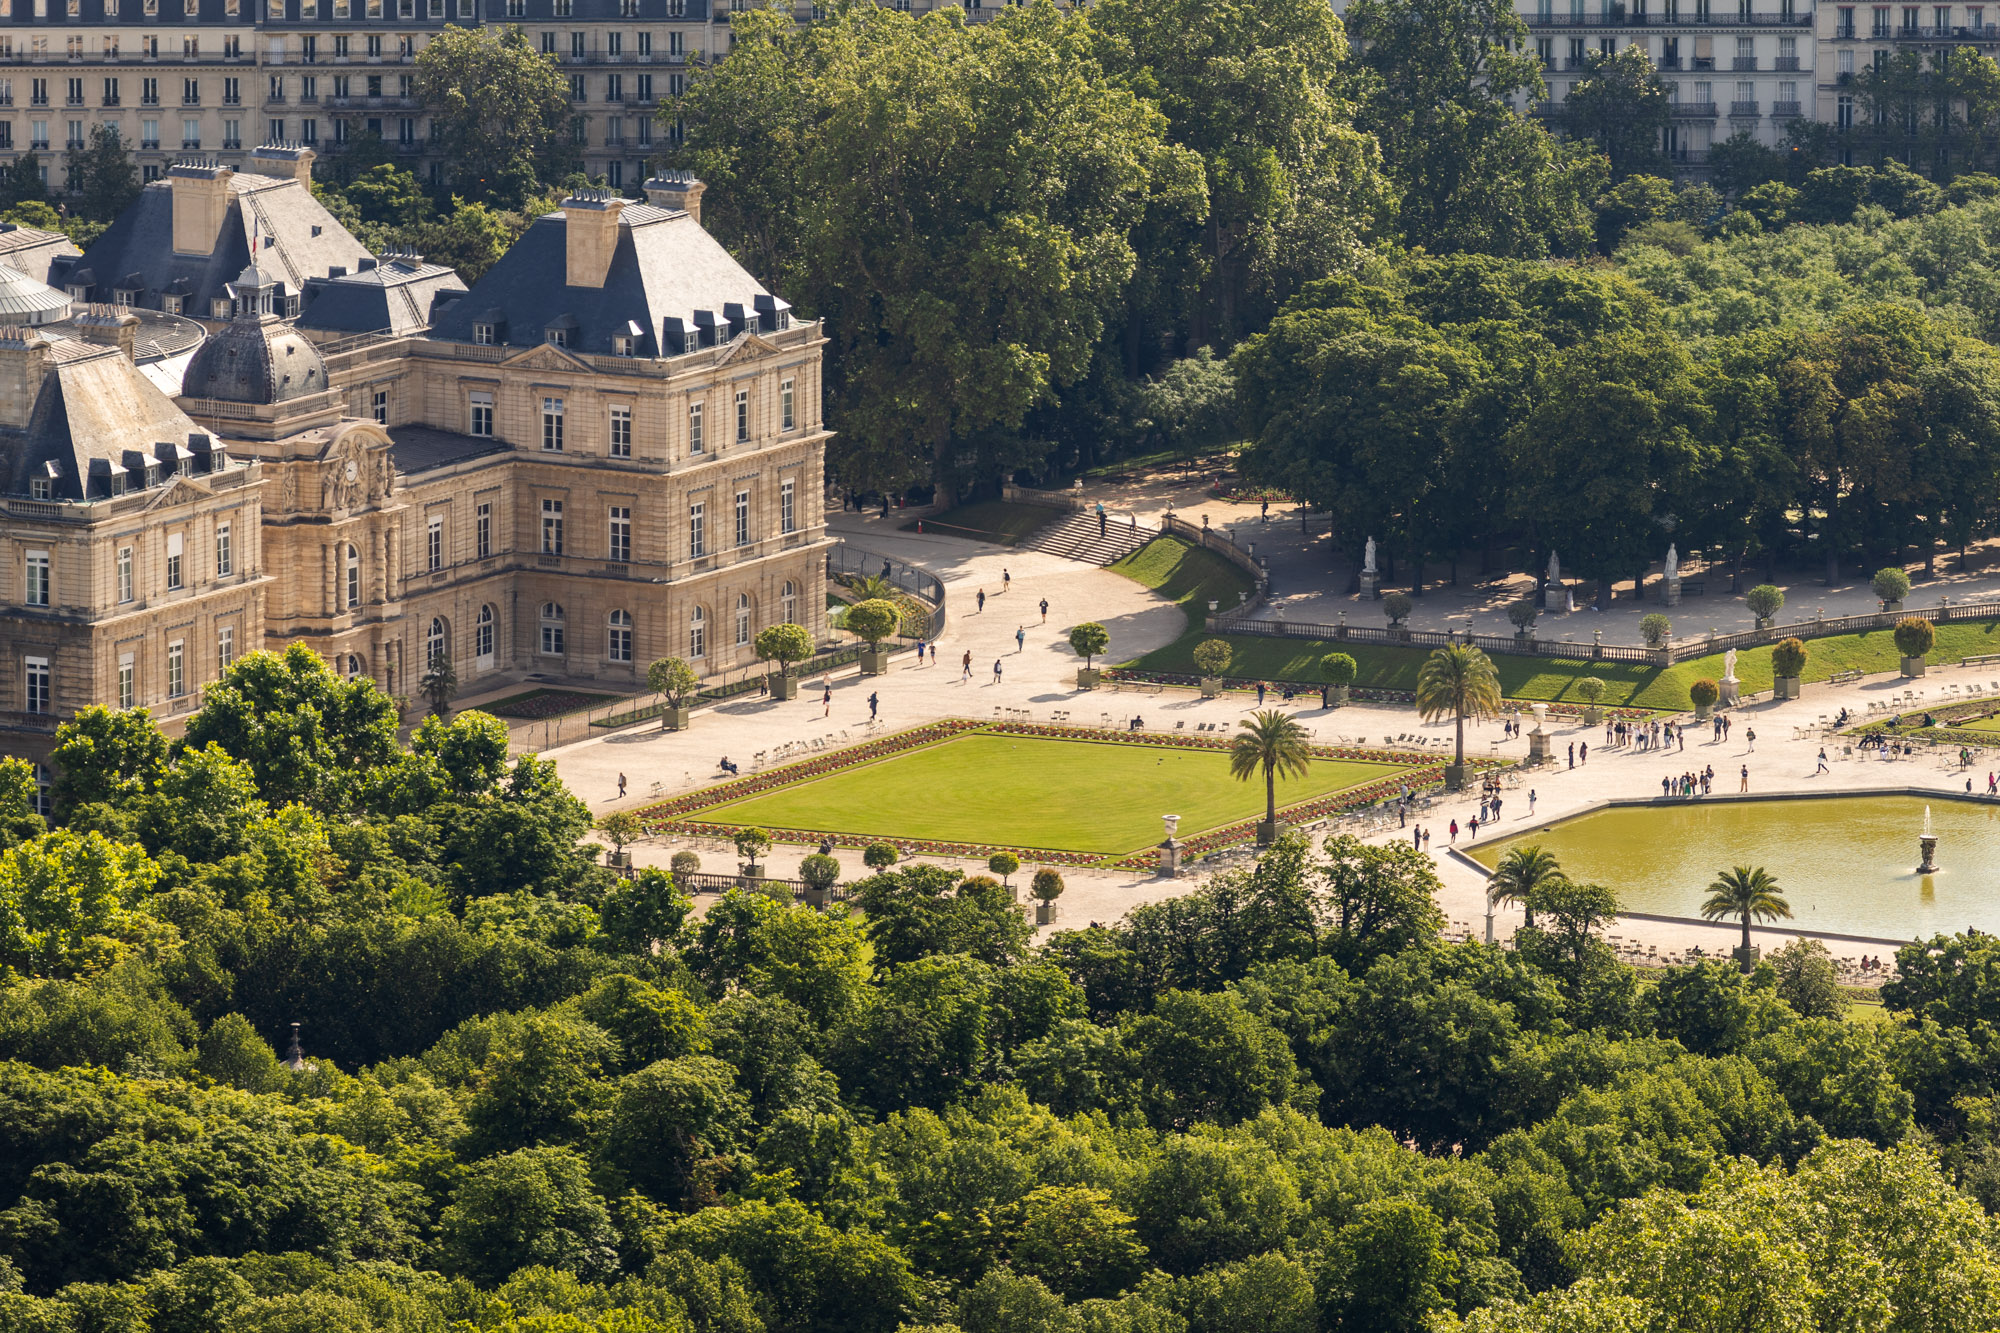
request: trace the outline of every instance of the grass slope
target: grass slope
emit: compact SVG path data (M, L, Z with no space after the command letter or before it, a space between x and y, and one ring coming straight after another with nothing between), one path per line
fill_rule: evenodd
M1574 687L1585 676L1595 675L1606 683L1605 704L1678 711L1691 707L1687 688L1697 679L1722 677L1724 658L1719 652L1666 667L1499 654L1493 656L1505 695L1513 699L1580 702ZM1334 641L1226 634L1235 651L1231 675L1318 684L1318 660L1328 652L1345 651L1357 659L1357 686L1410 691L1428 649ZM1895 671L1901 659L1889 629L1810 640L1804 681L1823 681L1835 672L1857 669L1872 673ZM1939 625L1936 647L1927 659L1934 663L1952 662L1969 655L2000 652L2000 620ZM1141 669L1193 673L1192 648L1203 636L1192 634L1125 665ZM1772 683L1770 647L1740 651L1736 670L1745 692L1770 690Z
M1221 751L973 734L701 812L702 820L897 838L913 838L1118 855L1151 845L1162 836L1161 815L1180 813L1182 837L1262 814L1263 781L1240 782L1229 775L1227 755ZM1395 774L1398 765L1316 759L1305 777L1277 784L1280 807Z
M1250 578L1229 560L1177 537L1159 537L1107 567L1181 605L1191 630L1200 630L1205 621L1208 600L1217 600L1219 612L1238 606L1252 587Z
M921 523L926 530L937 529L951 535L967 535L1010 545L1018 544L1042 528L1067 516L1066 512L1052 507L991 500L963 505L940 514L910 521L902 525L902 530L915 531Z

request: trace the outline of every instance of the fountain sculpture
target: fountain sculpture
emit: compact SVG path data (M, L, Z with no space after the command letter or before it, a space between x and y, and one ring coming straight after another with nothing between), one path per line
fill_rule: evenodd
M1920 838L1921 863L1917 873L1924 874L1934 873L1938 870L1934 856L1938 839L1934 832L1930 807L1926 804L1922 831Z

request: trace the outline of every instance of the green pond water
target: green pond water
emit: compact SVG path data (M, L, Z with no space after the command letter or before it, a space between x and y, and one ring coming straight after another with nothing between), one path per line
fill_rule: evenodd
M1571 878L1611 886L1630 911L1694 918L1716 873L1734 865L1761 865L1775 877L1795 916L1786 926L1892 939L1916 939L1973 927L2000 934L2000 806L1929 800L1938 846L1936 875L1916 874L1926 799L1906 796L1857 796L1802 800L1698 803L1606 809L1533 833L1497 838L1468 850L1489 869L1513 846L1537 841L1555 855Z

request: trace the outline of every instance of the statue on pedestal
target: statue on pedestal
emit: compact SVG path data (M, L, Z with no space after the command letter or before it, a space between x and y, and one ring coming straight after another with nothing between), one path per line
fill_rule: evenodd
M1362 573L1371 575L1377 573L1376 560L1376 541L1371 535L1366 541L1364 549L1364 559Z

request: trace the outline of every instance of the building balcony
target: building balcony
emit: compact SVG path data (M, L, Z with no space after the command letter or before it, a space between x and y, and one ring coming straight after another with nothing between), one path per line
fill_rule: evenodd
M1731 118L1756 118L1760 116L1759 103L1754 100L1749 101L1731 101L1729 114Z
M184 138L182 141L182 151L197 151L201 149L202 144L199 138L188 139Z
M1853 40L1856 36L1856 31L1852 25L1840 25L1833 35L1835 40Z
M1796 56L1780 56L1775 59L1773 68L1780 72L1796 72L1800 70L1801 66L1800 58Z
M1754 57L1739 57L1732 57L1731 69L1737 72L1756 71L1758 67L1758 60Z
M160 147L160 141L157 139L145 139L141 141L140 147L144 151L157 151Z
M1946 41L2000 41L2000 25L1987 24L1979 27L1966 26L1944 27L1901 27L1894 32L1893 39L1899 41L1933 42Z
M1714 119L1717 115L1717 104L1712 102L1693 103L1679 102L1670 104L1670 116L1674 119Z
M1663 56L1656 63L1656 68L1662 71L1680 71L1683 67L1683 62L1679 56Z
M233 151L240 150L243 146L241 140L231 139L224 139L222 146L223 150L228 151Z
M1531 28L1608 29L1649 28L1657 29L1813 28L1813 13L1808 11L1791 15L1775 14L1754 14L1749 16L1712 14L1706 18L1684 15L1672 17L1654 14L1632 15L1535 15L1525 20Z
M1777 101L1772 103L1771 114L1774 119L1791 119L1800 117L1802 113L1802 104L1798 101Z

